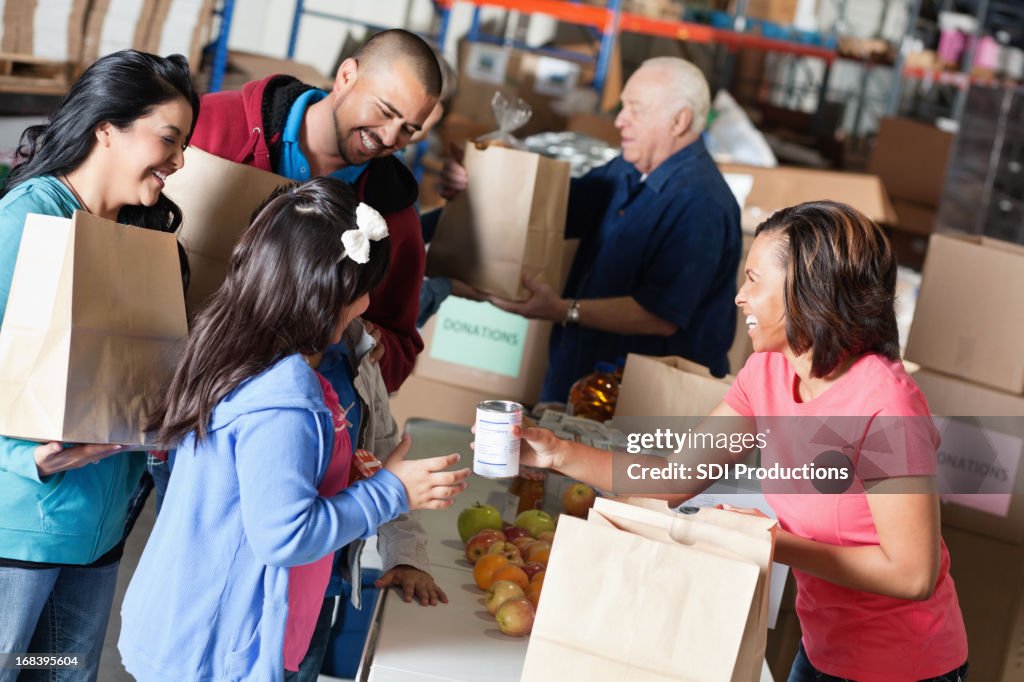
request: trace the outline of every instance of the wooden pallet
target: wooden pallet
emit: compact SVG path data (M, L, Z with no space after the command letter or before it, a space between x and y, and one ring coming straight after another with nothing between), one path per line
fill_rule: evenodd
M70 84L72 65L66 62L59 62L40 58L30 55L24 55L0 52L0 93L61 94L66 92Z

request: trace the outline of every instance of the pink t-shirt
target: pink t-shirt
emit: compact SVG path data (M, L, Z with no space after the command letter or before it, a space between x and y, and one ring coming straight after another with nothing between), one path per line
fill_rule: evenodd
M288 607L284 645L284 666L286 670L297 671L307 652L324 600L332 569L334 553L330 553L313 563L289 568ZM335 433L332 456L324 477L317 489L320 496L331 497L338 494L348 483L353 451L342 408L337 394L324 377L317 373L324 395L325 403L331 412Z
M724 401L738 413L757 418L759 433L769 424L800 434L814 433L808 440L848 454L861 479L934 473L938 435L930 421L926 400L900 363L875 354L864 355L821 395L808 402L797 401L797 376L783 353L754 353L738 375ZM938 580L932 597L924 601L910 601L849 589L793 569L798 586L797 607L805 650L811 663L825 674L865 682L905 682L939 676L961 666L968 659L966 634L953 582L949 572L950 557L943 541ZM793 492L793 482L764 484L766 496L784 530L816 541L843 546L879 545L879 539L863 487L857 484L844 494L823 494L815 491ZM812 459L813 452L798 454L784 446L781 453L762 452L762 466L792 458L787 466Z

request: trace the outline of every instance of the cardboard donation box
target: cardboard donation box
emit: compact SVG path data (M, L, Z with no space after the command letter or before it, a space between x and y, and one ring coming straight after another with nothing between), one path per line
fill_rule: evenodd
M1024 329L1024 247L984 237L938 233L933 235L922 275L922 283L906 351L908 359L925 367L1015 394L1024 394L1024 355L1021 351L1021 339Z
M952 420L936 420L942 429L942 442L938 455L938 477L943 489L954 491L942 494L942 524L1018 545L1024 544L1024 495L1019 494L1024 488L1024 468L1021 464L1024 446L1024 396L1009 394L923 368L913 374L914 381L925 395L932 414L956 418Z
M482 150L468 143L464 163L468 174L472 179L466 191L445 206L428 253L426 270L428 276L447 276L463 280L479 289L508 299L523 300L530 297L521 280L525 274L556 286L562 279L562 254L570 175L569 164L524 151L493 146Z
M893 224L896 219L893 207L880 179L876 176L853 173L815 170L791 167L764 168L737 164L718 164L735 194L740 180L744 180L741 221L744 230L751 231L778 210L808 201L831 200L848 204L876 222Z
M626 361L615 410L615 417L686 416L703 417L708 415L723 399L731 384L731 377L720 379L713 377L706 367L680 357L657 357L629 354Z
M184 167L168 177L164 193L181 208L184 217L178 235L188 255L191 277L187 300L188 308L191 314L218 289L226 276L231 253L238 240L248 227L253 213L276 188L290 182L287 178L220 158L194 147L186 149Z
M774 544L774 520L706 508L691 516L670 512L665 504L649 500L626 503L599 498L586 521L563 515L558 525L545 578L546 589L534 622L521 679L525 682L585 679L593 682L697 680L704 682L759 682L767 633L768 589Z
M25 224L0 337L0 434L31 440L142 445L151 443L143 427L172 375L187 332L178 255L174 235L122 225L79 211L71 219L30 214Z

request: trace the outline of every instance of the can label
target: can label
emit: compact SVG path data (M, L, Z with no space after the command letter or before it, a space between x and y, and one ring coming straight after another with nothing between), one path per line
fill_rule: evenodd
M473 471L477 475L489 478L510 478L519 474L520 439L513 435L513 427L522 425L523 408L518 403L494 400L482 402L477 405L475 428L475 443Z

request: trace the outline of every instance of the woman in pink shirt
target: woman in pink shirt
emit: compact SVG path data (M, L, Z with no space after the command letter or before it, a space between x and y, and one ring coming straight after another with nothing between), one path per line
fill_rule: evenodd
M759 227L745 264L746 280L735 301L743 310L755 351L722 401L702 427L708 431L759 434L775 428L770 447L762 448L761 466L779 465L788 470L824 461L799 455L800 448L823 442L820 427L811 439L805 427L801 442L799 425L827 425L832 460L843 462L852 473L850 484L833 490L808 480L764 482L763 489L778 518L775 560L792 566L798 587L797 608L804 636L788 682L851 680L862 682L961 681L967 677L967 639L940 531L938 499L933 487L938 440L925 399L900 363L894 306L896 265L890 244L879 227L849 206L824 201L803 204L777 212ZM558 439L546 429L524 429L523 464L548 467L605 489L613 489L613 472L646 458L602 451ZM735 461L735 454L687 451L671 459L690 465L706 460ZM652 496L680 503L711 481L703 481Z

